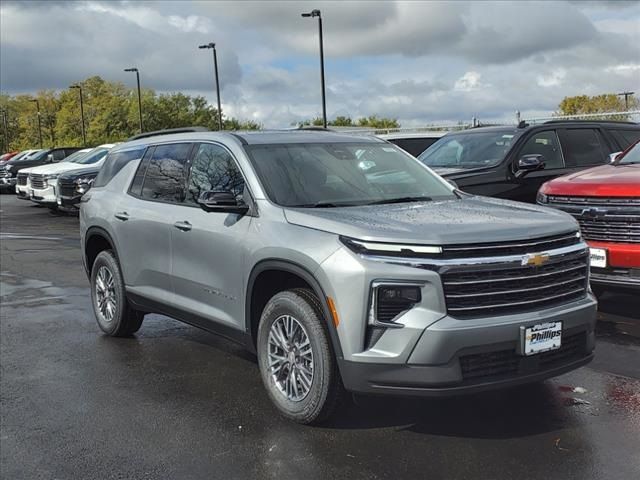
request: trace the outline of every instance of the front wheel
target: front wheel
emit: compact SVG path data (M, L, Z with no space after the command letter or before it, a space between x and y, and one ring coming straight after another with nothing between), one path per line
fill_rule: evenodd
M272 401L284 416L301 424L319 423L330 417L342 399L344 390L331 344L326 323L319 300L309 289L294 289L278 293L269 300L261 316L258 333L257 346L259 366L263 382Z
M143 314L132 308L127 300L123 281L118 262L114 254L109 249L99 253L92 266L91 281L92 304L97 322L101 330L106 334L112 336L128 336L139 330L143 320Z

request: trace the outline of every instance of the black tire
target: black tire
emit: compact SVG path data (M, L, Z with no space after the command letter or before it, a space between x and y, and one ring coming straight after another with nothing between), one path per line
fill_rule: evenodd
M326 322L319 299L308 289L293 289L278 293L269 300L262 313L259 326L257 342L258 362L263 382L271 399L283 416L301 424L318 424L328 419L342 402L344 395L344 389L333 350ZM305 397L301 400L293 401L278 387L269 367L269 336L273 323L284 316L292 316L302 327L309 340L313 357L313 373L311 384Z
M98 325L105 334L118 337L129 336L138 331L143 321L144 314L132 308L127 300L121 272L117 259L111 250L104 250L98 254L93 264L91 274L91 290L92 304ZM100 272L104 272L105 268L113 280L113 287L109 289L109 298L113 298L112 316L108 319L107 312L103 313L98 304L98 297L99 293L98 278Z

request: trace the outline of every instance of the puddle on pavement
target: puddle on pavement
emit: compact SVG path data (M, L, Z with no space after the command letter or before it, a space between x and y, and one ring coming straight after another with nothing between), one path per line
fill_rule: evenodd
M50 282L27 278L6 272L0 272L0 304L3 307L32 307L56 304L63 304L68 303L69 297L79 295L86 296L86 290L75 288L64 288L56 287Z

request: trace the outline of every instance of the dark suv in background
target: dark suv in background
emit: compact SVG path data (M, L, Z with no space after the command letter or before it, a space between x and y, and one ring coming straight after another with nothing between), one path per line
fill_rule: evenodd
M532 126L522 123L518 126L483 127L447 134L417 157L424 163L449 180L454 182L464 191L475 194L505 198L534 203L538 189L544 183L556 177L578 171L582 169L609 163L611 154L622 151L640 139L640 124L629 122L552 121Z
M56 163L64 159L73 153L81 149L83 147L58 147L42 150L34 155L26 156L19 159L13 159L0 165L0 188L7 189L14 189L16 181L17 173L21 169L39 166L49 163Z

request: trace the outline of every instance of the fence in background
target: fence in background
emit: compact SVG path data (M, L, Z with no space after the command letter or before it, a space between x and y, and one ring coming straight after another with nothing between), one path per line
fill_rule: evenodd
M624 121L640 122L640 110L634 110L632 111L621 111L589 114L569 115L554 115L546 117L521 118L520 112L516 112L513 120L496 121L492 121L488 123L483 122L475 117L472 118L471 122L443 123L431 124L419 127L383 128L373 129L365 127L347 127L337 128L340 132L373 135L390 134L395 133L404 134L421 133L437 131L455 131L467 129L479 126L517 125L521 121L530 124L537 124L549 121L574 120L601 120Z

